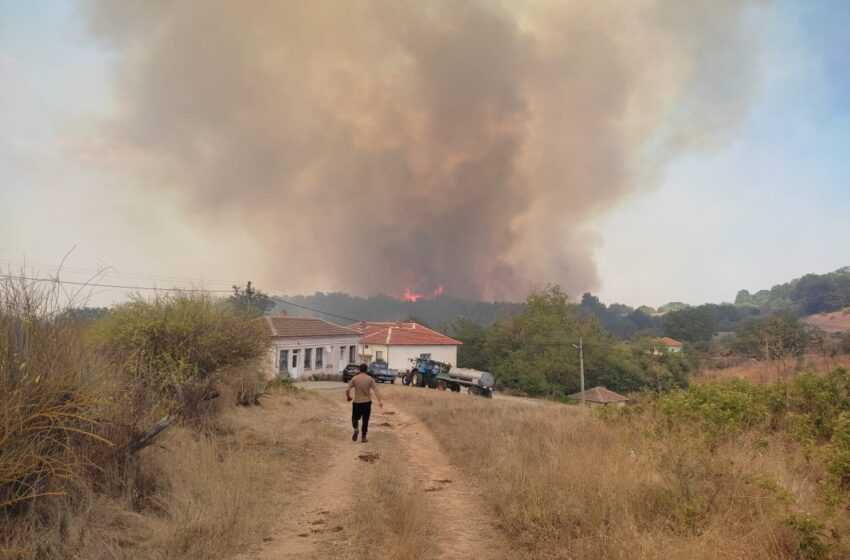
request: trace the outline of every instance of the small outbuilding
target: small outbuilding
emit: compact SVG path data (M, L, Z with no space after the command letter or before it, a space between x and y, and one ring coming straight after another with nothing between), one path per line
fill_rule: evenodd
M613 404L617 406L623 406L631 401L629 398L612 391L602 386L598 386L591 389L571 395L568 398L582 401L582 395L584 395L584 402L595 405L606 405Z

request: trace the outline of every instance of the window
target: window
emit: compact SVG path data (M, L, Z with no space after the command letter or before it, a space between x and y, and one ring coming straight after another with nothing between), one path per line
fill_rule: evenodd
M356 359L355 350L356 346L350 346L349 349L349 363L355 363Z
M312 369L312 349L308 348L305 349L304 360L304 369Z
M278 368L279 366L279 373L283 373L287 372L288 356L289 350L280 350Z
M383 361L383 351L376 351L376 361Z
M424 353L420 354L420 356L421 359L431 359L431 353Z
M341 367L345 362L345 353L346 347L341 345L340 350L340 356L339 361Z
M298 367L298 358L299 350L293 350L292 353L292 366L290 366L294 369Z
M324 354L324 348L316 348L315 353L315 367L318 369L323 368Z

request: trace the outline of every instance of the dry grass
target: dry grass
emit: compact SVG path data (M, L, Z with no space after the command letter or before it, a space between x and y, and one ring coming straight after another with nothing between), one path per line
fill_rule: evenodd
M781 378L779 368L776 362L757 361L753 360L744 364L726 368L716 369L706 369L693 376L691 381L698 383L709 381L736 379L743 379L754 382L765 383ZM811 371L819 373L825 373L839 367L850 369L850 355L844 354L839 354L835 356L809 353L794 361L790 366L793 373L799 373L805 371Z
M776 437L768 441L740 439L710 453L696 436L685 433L663 441L652 434L650 424L639 420L627 423L604 420L597 413L567 406L535 406L507 401L488 401L423 391L397 393L394 398L401 399L435 432L453 462L479 484L497 523L516 548L513 555L533 559L627 559L706 558L799 559L800 534L785 523L791 512L810 512L828 521L837 534L844 534L849 527L841 512L833 515L821 504L817 468L807 462L800 447ZM827 536L835 558L847 557L849 544Z
M804 323L819 328L828 333L840 333L850 331L850 308L839 311L811 315L800 319Z

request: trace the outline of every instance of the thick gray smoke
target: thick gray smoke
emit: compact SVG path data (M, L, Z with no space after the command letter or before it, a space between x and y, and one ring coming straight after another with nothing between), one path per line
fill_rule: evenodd
M249 228L270 257L264 261L289 292L336 288L362 294L434 291L440 284L451 295L487 298L522 298L529 287L555 281L571 292L593 288L597 280L588 223L630 193L649 187L670 155L717 140L744 111L753 86L753 48L742 31L743 3L734 0L569 1L277 1L185 0L121 2L102 0L89 5L93 33L114 52L116 113L102 127L102 142L133 156L132 174L160 187L187 194L185 214L217 228Z

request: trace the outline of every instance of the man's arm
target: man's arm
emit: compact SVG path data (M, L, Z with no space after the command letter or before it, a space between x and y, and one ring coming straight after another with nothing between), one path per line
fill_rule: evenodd
M382 398L379 392L377 386L377 384L373 379L372 384L372 389L374 392L378 400L379 404L379 405L383 410L383 405Z
M347 401L351 401L352 399L350 395L350 392L353 387L354 383L352 378L348 383L348 385L346 389L346 399Z

